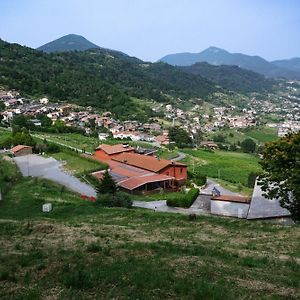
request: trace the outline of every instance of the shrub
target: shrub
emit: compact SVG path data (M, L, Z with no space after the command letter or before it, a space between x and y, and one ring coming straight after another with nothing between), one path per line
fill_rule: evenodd
M96 204L99 204L103 206L112 207L120 207L131 208L132 206L132 201L129 195L125 193L121 192L118 192L114 194L98 194L96 202Z
M191 188L189 192L181 197L175 198L176 197L167 200L167 204L168 206L177 207L182 207L187 208L191 206L198 196L199 194L199 189L195 188Z
M194 179L194 181L198 186L202 186L205 185L207 181L207 177L203 175L197 174L196 175Z

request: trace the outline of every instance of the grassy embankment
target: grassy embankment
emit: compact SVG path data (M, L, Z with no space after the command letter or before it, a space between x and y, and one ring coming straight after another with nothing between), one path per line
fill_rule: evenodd
M251 189L247 188L248 175L252 172L258 172L262 170L259 164L259 158L253 155L243 153L224 151L213 151L184 149L183 152L188 155L184 160L188 165L188 170L195 173L222 180L222 185L232 190L242 192L246 194L251 193Z
M225 140L225 144L227 143L232 144L236 144L239 142L241 143L244 139L250 138L254 140L258 145L261 145L267 142L274 141L278 139L277 133L277 129L273 128L263 127L259 127L261 128L251 128L243 130L229 129L223 129L217 132L213 133L208 136L208 138L213 139L215 136L220 135L224 136Z
M71 151L62 151L60 152L51 154L50 156L56 159L65 163L64 167L73 174L76 175L80 175L84 173L85 172L93 172L93 171L105 169L106 165L94 160L83 157L76 153L72 153Z
M112 145L123 143L127 143L133 146L149 147L153 149L153 145L145 142L136 142L124 140L119 140L109 139L105 141L99 141L99 139L94 137L90 137L79 134L73 133L52 134L46 133L38 133L35 135L42 139L46 139L53 142L59 143L76 148L80 150L85 149L86 153L87 152L93 153L98 146L102 143Z
M0 243L1 247L0 260L0 299L7 299L112 299L283 299L299 299L300 291L300 227L286 227L265 223L214 217L200 217L190 222L186 216L160 213L138 209L111 209L101 208L83 201L76 195L57 185L44 180L28 178L20 180L0 204ZM41 205L50 201L55 209L46 215L41 212Z

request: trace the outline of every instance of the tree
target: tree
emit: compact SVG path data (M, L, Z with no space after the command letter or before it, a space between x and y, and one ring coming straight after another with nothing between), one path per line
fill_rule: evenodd
M16 115L13 119L12 124L13 122L13 126L16 126L20 128L29 128L29 121L27 117L21 114L20 115Z
M204 135L202 131L200 130L199 130L193 135L194 141L194 145L195 143L198 147L200 145L203 140L203 135Z
M182 128L178 127L173 127L169 128L169 137L171 141L175 142L178 147L180 148L187 147L191 146L192 142L192 140L188 133Z
M47 115L42 114L38 114L37 116L37 120L38 118L41 122L42 127L50 127L52 124L52 120L48 117L47 116Z
M108 170L106 170L101 181L100 181L97 192L99 193L97 194L115 194L117 190L117 187L115 182L112 177L109 173Z
M213 141L219 143L224 143L226 141L224 136L222 134L218 134L213 137Z
M252 139L248 138L246 139L241 143L241 147L243 151L244 152L248 153L252 153L255 152L256 148L256 144Z
M266 196L271 199L275 198L279 198L281 206L288 209L295 221L300 221L300 145L300 133L295 134L291 134L276 141L272 142L266 144L262 154L263 155L262 166L264 173L260 178L260 182L262 186L262 190L266 192Z

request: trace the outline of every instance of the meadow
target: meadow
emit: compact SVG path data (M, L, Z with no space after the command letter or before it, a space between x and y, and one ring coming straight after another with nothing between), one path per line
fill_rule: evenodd
M83 200L76 194L48 181L34 178L20 179L0 203L0 299L209 299L299 299L300 291L300 227L295 225L288 227L266 223L216 217L199 217L191 222L187 216L154 212L141 209L130 209L104 208ZM53 212L42 214L41 205L48 202L53 203Z
M244 153L225 151L219 151L199 150L185 149L181 151L188 155L187 156L184 161L188 164L188 170L193 173L194 172L206 176L214 178L218 178L232 183L245 185L246 187L248 179L248 175L252 172L256 173L261 171L261 168L259 164L259 158L254 155Z
M224 136L225 140L226 143L235 144L240 143L244 140L248 138L250 138L254 140L258 145L261 145L267 142L274 141L278 139L277 133L277 129L273 128L263 127L259 127L257 128L249 128L241 130L233 129L221 129L221 130L209 135L209 139L213 139L215 136L220 135Z
M90 159L83 157L76 153L71 151L63 151L56 153L52 153L50 156L60 161L64 162L64 167L74 175L78 175L82 174L86 172L93 172L93 171L105 169L106 165L95 160Z

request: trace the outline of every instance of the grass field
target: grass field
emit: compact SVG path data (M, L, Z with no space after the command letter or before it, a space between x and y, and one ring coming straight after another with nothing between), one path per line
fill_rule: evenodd
M278 139L277 130L278 129L272 128L262 127L264 128L253 129L249 129L244 132L247 136L252 138L258 141L259 142L264 143L277 140Z
M123 140L119 140L109 139L105 141L100 141L98 138L85 136L80 134L72 133L53 134L45 133L39 133L36 135L42 139L46 138L49 141L59 143L76 148L80 150L85 149L86 153L87 152L93 153L98 146L103 143L111 145L123 143L127 143L133 146L139 146L144 147L153 148L153 145L145 142L136 142Z
M51 156L56 159L62 161L66 162L65 163L64 167L71 172L76 175L77 174L81 174L86 171L88 172L92 172L92 171L105 169L105 165L97 161L90 159L89 159L82 157L78 154L70 152L57 152L59 153L54 153L49 156Z
M186 149L181 152L188 154L185 160L188 165L188 169L192 172L194 171L199 174L214 178L219 178L231 182L236 183L240 183L245 186L247 183L249 173L254 172L258 172L262 169L259 164L259 158L253 155L243 153L222 151L216 151L212 152L204 150L198 150Z
M277 130L273 128L263 127L259 127L261 128L251 128L243 130L229 129L223 129L214 133L209 135L209 138L213 139L215 135L223 135L225 138L226 142L232 144L236 144L239 142L241 142L247 138L251 138L258 144L263 144L267 142L274 141L278 139L277 132Z
M0 127L0 144L5 140L10 137L11 137L11 132L4 129Z
M102 208L82 200L75 194L47 181L27 178L20 181L0 203L0 299L7 299L250 299L299 299L300 291L300 226L285 227L266 223L215 217L200 217L190 222L186 216L160 213L138 209L114 209ZM41 213L41 205L47 202L53 203L53 211L47 214Z

